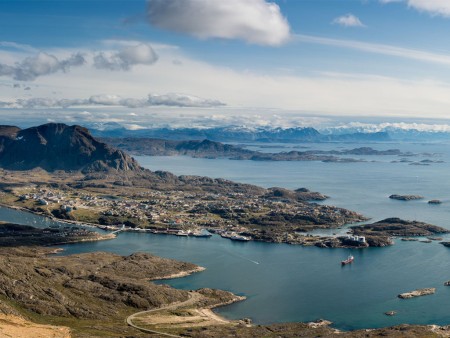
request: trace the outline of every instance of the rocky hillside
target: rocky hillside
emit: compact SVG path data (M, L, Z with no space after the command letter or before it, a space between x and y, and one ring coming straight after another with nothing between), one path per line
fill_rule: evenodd
M188 292L154 284L147 281L160 276L167 276L184 272L198 271L198 267L193 264L180 262L161 258L147 254L139 253L124 257L108 253L91 253L69 256L49 257L44 254L51 250L28 248L9 248L0 251L0 268L2 272L0 279L0 295L14 304L38 314L51 316L99 319L107 319L124 310L138 311L157 307L177 301L182 301L188 299Z
M0 126L0 167L12 170L28 170L36 168L41 168L48 171L63 170L80 170L84 172L107 171L113 170L118 171L135 171L140 170L138 163L132 158L123 152L97 140L91 135L87 129L79 126L70 126L63 124L52 123L26 129L9 126Z

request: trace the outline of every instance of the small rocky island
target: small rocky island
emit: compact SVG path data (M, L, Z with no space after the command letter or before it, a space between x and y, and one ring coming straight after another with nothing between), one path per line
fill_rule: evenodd
M404 201L419 200L424 198L423 196L417 195L406 195L392 194L394 195L390 195L389 198L392 199Z
M422 296L434 294L436 291L436 289L434 288L422 288L424 289L420 289L409 292L403 293L398 295L398 298L404 299L408 299Z
M353 234L359 236L365 236L367 243L371 246L382 246L391 245L392 243L391 237L406 237L431 236L437 234L450 233L447 229L437 226L422 222L403 220L399 218L389 218L370 224L355 226L351 227Z
M442 204L442 201L437 199L433 199L433 200L428 201L428 204L433 204L435 205Z

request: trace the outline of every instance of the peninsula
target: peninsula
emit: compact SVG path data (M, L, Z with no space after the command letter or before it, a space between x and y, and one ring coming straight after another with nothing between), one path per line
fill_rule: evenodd
M134 155L159 156L189 156L197 158L226 158L234 160L273 161L311 161L334 162L365 162L365 160L346 157L349 155L390 155L399 156L404 154L400 150L396 149L381 150L381 151L368 147L363 147L352 149L339 151L335 150L326 151L322 150L316 150L280 152L274 153L262 152L246 149L241 146L228 144L223 143L206 139L202 140L190 140L184 141L134 137L136 138L127 137L129 138L103 138L102 141L121 150Z

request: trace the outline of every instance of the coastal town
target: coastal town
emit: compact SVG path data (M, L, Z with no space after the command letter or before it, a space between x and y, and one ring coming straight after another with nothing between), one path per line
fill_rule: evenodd
M368 220L360 214L344 209L301 200L299 196L315 194L305 189L298 189L297 195L275 188L254 192L228 190L223 192L215 191L210 192L175 189L144 189L136 187L124 187L118 195L108 194L109 190L100 187L82 189L54 183L39 184L29 183L11 185L0 194L0 203L5 206L32 212L64 222L77 228L81 226L96 227L115 235L123 231L171 235L187 237L210 238L214 233L226 239L243 242L256 241L275 243L283 243L324 248L360 248L389 246L394 244L393 237L401 237L405 240L419 236L432 236L448 232L446 229L415 221L410 222L395 218L388 219L371 224L353 226L350 224ZM326 236L310 233L314 229L340 229L348 225L345 229Z
M183 236L208 237L215 233L232 240L241 241L257 240L261 241L308 245L316 245L319 237L306 234L311 230L321 228L337 228L346 224L365 220L363 216L348 210L299 200L272 190L264 190L258 194L239 191L211 192L201 192L170 189L165 190L147 189L123 189L121 195L111 195L101 189L83 189L59 186L55 184L29 184L11 185L0 194L0 202L5 206L19 208L73 224L93 226L110 231L132 231ZM312 194L304 189L297 194Z

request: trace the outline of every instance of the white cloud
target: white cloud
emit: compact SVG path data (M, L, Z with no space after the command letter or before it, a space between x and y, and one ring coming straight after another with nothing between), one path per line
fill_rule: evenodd
M439 15L447 17L450 17L450 2L447 0L408 0L408 6L412 7L418 10L423 11L429 12L435 15Z
M149 65L153 64L158 60L158 56L151 46L148 44L141 43L133 46L127 46L118 52L100 52L94 56L94 67L101 69L118 70L129 70L131 66L141 64L145 65Z
M450 1L446 0L378 0L382 3L387 4L385 3L403 2L407 3L408 7L410 7L420 11L427 12L433 15L437 15L445 17L450 17Z
M188 57L178 49L167 49L159 52L161 56L158 62L149 67L132 67L126 72L119 72L99 70L93 67L75 67L67 75L61 72L39 78L39 86L32 86L33 102L29 92L13 89L14 80L5 79L5 85L0 92L0 98L3 107L25 107L34 112L27 119L37 119L50 118L58 120L65 114L86 109L92 112L92 119L109 121L113 118L125 119L126 123L141 124L140 116L149 116L155 112L160 112L161 121L182 124L195 121L194 116L210 117L214 115L242 117L250 121L254 120L253 114L262 114L270 110L285 118L290 114L355 115L448 117L450 82L445 77L444 66L442 81L412 76L408 79L358 74L337 74L313 72L285 73L266 71L243 71L211 64ZM358 49L378 54L380 48L384 54L411 57L411 53L420 59L450 65L450 58L429 53L424 55L407 49L397 49L391 46L367 44L353 41L327 39L318 41L314 36L310 43L320 43ZM204 104L208 99L198 102L190 97L169 97L173 93L191 93L197 97L215 98L221 102L227 102L226 106ZM72 50L48 50L59 59L64 59L71 55ZM17 120L25 119L22 113L28 109L20 108L20 115L18 110L12 110L9 114ZM1 62L9 61L18 54L0 53ZM113 117L102 117L98 114L103 111L118 113ZM90 63L92 51L80 49ZM114 93L119 95L92 96L92 93ZM173 59L181 60L183 66L172 64ZM128 116L129 111L135 111L139 116ZM150 90L161 95L151 94L150 105L148 94ZM3 124L9 112L2 113ZM181 119L176 113L185 114L186 118ZM74 115L74 122L79 115ZM224 122L217 120L217 124Z
M104 95L96 95L92 96L87 100L82 100L82 101L84 105L91 104L104 105L108 106L119 105L121 100L120 96L114 95L108 95L102 94ZM79 105L81 104L76 104Z
M9 102L0 102L0 107L11 108L25 108L29 109L38 108L65 108L83 106L118 106L130 108L137 108L157 106L182 107L211 107L224 106L225 104L217 100L204 99L195 96L172 93L162 95L154 94L149 94L147 98L142 99L130 98L122 98L117 95L96 95L92 96L87 99L65 99L43 98L35 98L19 99Z
M365 27L365 25L361 22L359 18L350 13L336 18L331 23L346 27Z
M149 105L156 106L163 105L167 106L188 107L211 107L222 106L226 104L216 100L203 99L198 97L179 94L171 93L169 94L161 95L153 94L149 94L147 102Z
M358 50L371 53L387 55L422 61L450 66L450 55L439 54L420 50L405 48L389 45L350 40L344 40L327 38L305 35L296 35L295 39L302 42L347 48Z
M147 16L150 23L156 27L194 36L201 39L211 38L240 39L254 44L274 46L281 45L289 39L290 31L289 24L282 14L278 5L274 3L261 0L228 0L224 1L200 0L148 0Z
M41 52L34 56L27 57L21 61L12 66L0 63L0 76L9 76L18 81L34 81L37 77L54 73L61 71L66 72L72 67L82 66L86 61L83 55L76 53L65 59L58 59L56 56L42 52Z

